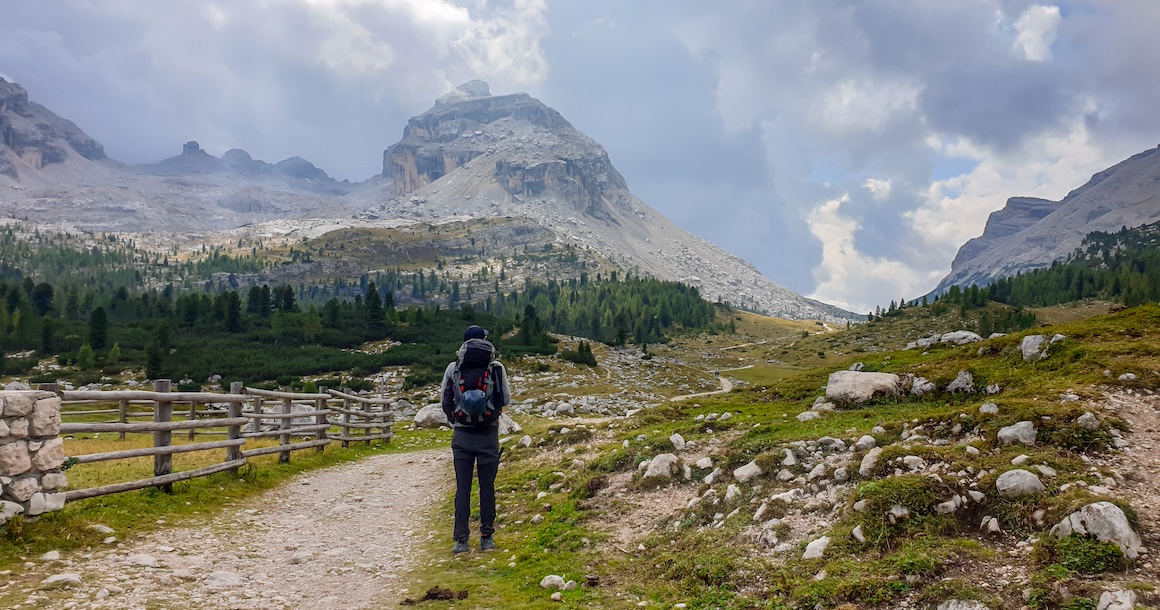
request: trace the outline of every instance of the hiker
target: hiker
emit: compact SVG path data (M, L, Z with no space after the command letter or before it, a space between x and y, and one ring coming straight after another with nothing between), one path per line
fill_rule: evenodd
M447 366L442 381L442 408L453 428L452 450L456 483L454 506L453 553L468 552L470 505L473 471L478 470L480 506L480 549L486 551L494 549L495 491L494 481L497 473L500 455L498 424L503 407L510 403L511 393L505 367L497 361L495 348L487 339L488 331L473 324L464 331L464 342L458 351L456 360Z

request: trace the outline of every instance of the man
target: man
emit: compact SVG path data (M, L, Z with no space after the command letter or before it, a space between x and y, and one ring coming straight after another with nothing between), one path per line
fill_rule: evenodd
M468 552L470 498L474 471L478 471L480 506L480 550L494 550L495 490L494 482L498 469L500 453L498 434L498 421L503 407L510 403L511 393L505 368L496 359L495 347L487 340L488 331L473 324L464 331L464 342L458 351L456 360L447 366L442 381L442 408L453 428L452 449L456 483L454 506L453 553Z

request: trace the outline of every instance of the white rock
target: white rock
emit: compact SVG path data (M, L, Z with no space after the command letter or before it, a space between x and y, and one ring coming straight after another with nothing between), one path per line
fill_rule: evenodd
M797 461L796 457L791 449L787 448L783 451L785 451L785 457L781 463L783 466L790 467L796 466L798 462Z
M806 411L797 415L796 418L798 421L803 423L817 419L822 417L821 413L814 411Z
M556 589L562 589L566 586L566 582L561 576L555 575L547 575L540 581L540 586L545 589L555 588Z
M696 462L695 465L698 469L707 469L713 467L713 461L711 457L703 457Z
M984 340L981 336L973 332L964 330L961 330L941 335L939 342L944 344L949 343L953 343L957 345L963 345L978 342Z
M75 573L64 573L51 576L41 581L40 586L41 589L53 589L68 588L82 585L83 581L80 575Z
M1016 469L1002 473L996 481L997 490L1000 496L1010 498L1016 498L1044 492L1046 488L1035 474L1023 469Z
M833 477L835 482L840 483L844 483L848 481L849 477L849 473L847 467L840 467L834 470Z
M107 534L111 534L116 531L111 528L101 524L95 524L90 526L90 530L91 529L99 533Z
M826 391L826 397L829 401L845 405L857 405L876 398L891 397L898 396L900 392L901 380L898 375L886 373L879 373L848 371L836 371L829 376Z
M685 449L686 443L682 435L678 433L674 433L668 438L674 447L678 451L682 451Z
M868 478L873 475L877 467L882 451L881 447L875 447L866 454L861 461L859 469L859 475L863 478Z
M1037 431L1033 422L1024 420L1003 428L998 431L998 439L1003 446L1018 443L1026 445L1033 446L1036 441Z
M761 468L757 465L756 461L753 461L738 468L733 471L733 476L735 480L744 483L755 477L759 476L764 473Z
M1029 335L1023 338L1020 349L1024 361L1029 361L1046 358L1047 354L1042 348L1047 338L1043 335Z
M716 468L702 479L703 483L707 485L711 485L720 477L722 472L720 468Z
M133 554L126 557L127 561L138 566L154 568L160 567L160 562L153 556L146 554Z
M1089 430L1098 430L1100 427L1100 421L1090 412L1086 412L1078 418L1075 423L1080 427Z
M987 606L975 600L947 600L937 605L937 610L990 610Z
M972 500L973 500L977 503L982 502L985 498L985 494L979 491L975 490L969 490L968 494Z
M650 462L642 478L648 479L652 478L659 479L671 479L675 471L679 466L680 460L674 454L668 453L664 453L653 458Z
M61 557L61 553L57 550L53 550L43 554L40 558L43 561L58 561Z
M1054 478L1058 475L1057 471L1049 466L1045 465L1034 465L1035 469L1039 471L1039 473L1045 477L1050 478Z
M551 593L550 598L553 601L560 602L564 599L563 598L562 594L558 591Z
M501 435L517 434L523 430L521 426L512 419L508 413L504 412L501 415L498 421L498 434Z
M1138 377L1133 373L1129 372L1121 375L1118 378L1119 381L1135 381Z
M440 426L449 426L450 424L439 403L428 405L420 409L414 416L414 425L421 428L437 428Z
M964 370L960 370L956 377L944 390L948 393L972 393L976 390L972 374L968 371Z
M1010 463L1015 466L1024 466L1030 462L1030 457L1025 454L1022 454L1012 459Z
M807 476L807 480L811 481L817 478L823 477L825 475L826 467L824 463L819 463L813 467L813 468Z
M805 552L802 557L802 559L816 559L822 557L830 542L830 538L825 536L824 536L809 543L806 548Z
M517 446L526 448L531 446L533 441L532 437L529 435L525 435L521 437L517 443Z
M1072 534L1091 535L1104 542L1116 544L1127 558L1134 560L1138 557L1142 544L1141 538L1131 526L1126 516L1118 506L1109 502L1104 501L1090 504L1071 514L1052 529L1051 535L1062 538Z
M876 447L876 440L873 436L865 435L858 439L854 446L855 450L860 452L867 451Z
M860 543L865 543L866 539L863 533L861 524L853 529L851 533L852 537L856 539Z
M997 415L999 411L998 405L992 402L986 402L979 409L979 413L987 415Z
M1102 594L1098 603L1097 610L1134 610L1136 599L1136 592L1129 590L1118 590L1116 591L1107 591Z
M921 457L910 455L903 457L903 464L912 471L925 470L926 466L926 462Z
M218 590L244 586L248 580L243 576L234 572L222 571L214 571L208 576L204 582L204 586L212 590Z
M724 498L727 503L734 501L738 497L740 493L740 489L736 485L730 484L727 488L727 490Z
M972 456L979 456L981 453L979 449L968 444L965 448L966 453Z

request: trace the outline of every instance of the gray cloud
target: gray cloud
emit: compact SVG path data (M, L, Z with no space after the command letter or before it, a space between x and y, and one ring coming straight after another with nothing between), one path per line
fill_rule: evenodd
M979 231L987 214L1013 195L1059 196L1097 170L1159 141L1160 49L1154 42L1160 7L1154 0L981 0L969 2L818 0L748 0L710 5L697 1L527 0L341 0L234 3L65 0L53 3L10 3L0 24L0 70L27 87L35 99L82 126L120 160L147 163L176 153L181 142L196 138L213 153L237 146L270 161L300 154L341 178L362 179L380 171L381 150L398 138L405 121L454 84L478 77L490 81L493 92L528 90L605 146L635 193L678 223L754 262L769 276L797 290L860 308L931 288L962 240Z

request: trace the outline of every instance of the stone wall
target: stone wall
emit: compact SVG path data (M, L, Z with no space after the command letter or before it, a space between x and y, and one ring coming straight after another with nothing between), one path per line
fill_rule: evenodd
M42 391L0 391L0 524L4 524L15 515L32 517L63 508L65 495L62 491L68 481L60 468L66 460L60 435L60 399L54 393Z

